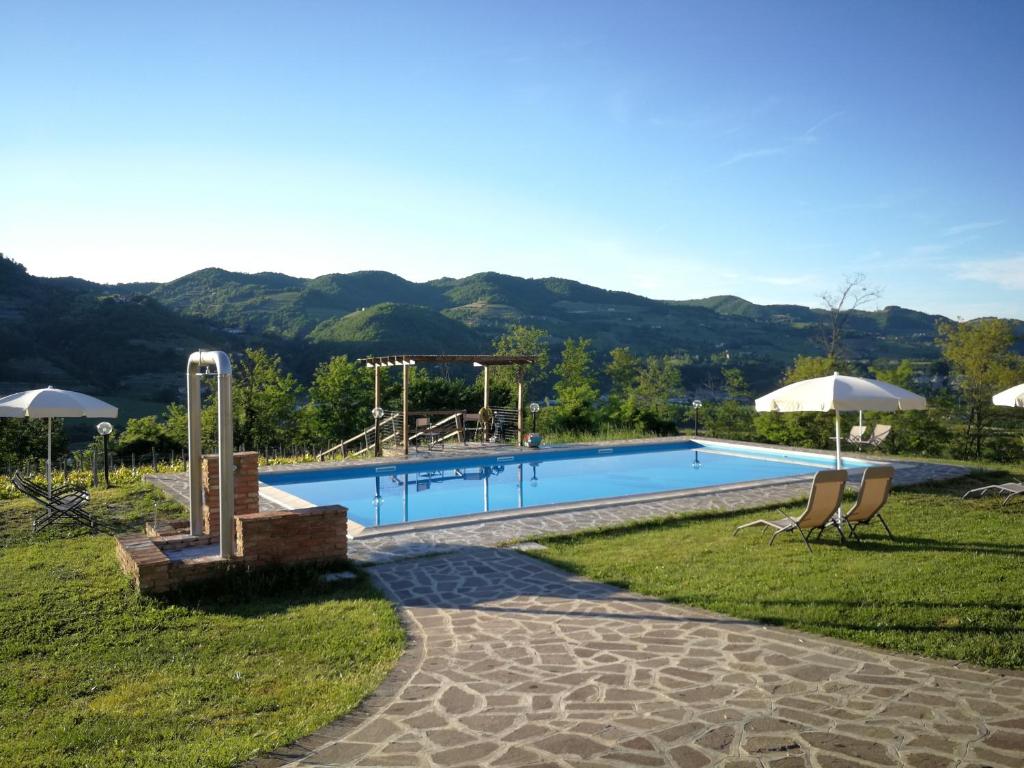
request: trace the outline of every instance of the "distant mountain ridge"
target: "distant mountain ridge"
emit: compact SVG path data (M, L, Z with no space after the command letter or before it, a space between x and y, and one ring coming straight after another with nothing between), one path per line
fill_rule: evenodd
M820 329L827 316L824 310L795 305L758 305L731 294L692 300L662 301L560 278L524 278L490 272L418 283L384 271L362 271L301 278L270 272L247 274L216 268L202 269L166 283L97 284L77 278L42 278L29 275L22 266L0 255L0 342L5 352L0 361L0 382L65 384L122 391L139 400L166 401L179 392L187 353L198 348L222 348L235 352L256 344L281 354L289 368L306 379L316 364L334 354L348 355L490 351L493 340L515 322L545 328L556 351L566 337L592 338L599 367L610 348L627 345L637 354L684 355L692 362L683 370L688 386L695 386L720 367L722 358L743 369L754 386L772 384L797 354L821 354ZM865 361L937 360L936 324L948 318L890 305L881 310L852 312L845 341L851 357Z

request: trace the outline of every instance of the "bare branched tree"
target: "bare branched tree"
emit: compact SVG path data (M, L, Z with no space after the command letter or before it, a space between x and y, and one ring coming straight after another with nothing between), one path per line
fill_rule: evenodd
M827 313L826 321L822 329L822 344L828 357L835 361L840 360L843 352L843 340L846 326L852 312L880 298L882 294L881 289L869 284L866 277L862 272L851 275L845 275L841 284L836 290L823 292L819 297Z

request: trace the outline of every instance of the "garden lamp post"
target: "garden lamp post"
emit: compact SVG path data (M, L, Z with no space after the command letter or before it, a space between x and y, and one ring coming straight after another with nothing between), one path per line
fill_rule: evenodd
M110 487L108 467L109 467L108 456L108 439L113 430L112 425L108 422L104 421L97 424L96 428L98 433L103 437L103 463L105 487L109 489Z
M529 407L530 411L532 414L532 432L536 433L537 429L537 415L540 409L540 405L536 402L532 402Z
M375 448L374 453L375 457L379 457L382 455L381 451L380 436L379 432L380 426L380 421L384 414L384 410L379 406L372 408L371 413L374 419L374 432Z
M699 410L703 405L701 400L696 399L692 401L692 405L694 413L694 435L697 436L699 435L699 425L698 416Z

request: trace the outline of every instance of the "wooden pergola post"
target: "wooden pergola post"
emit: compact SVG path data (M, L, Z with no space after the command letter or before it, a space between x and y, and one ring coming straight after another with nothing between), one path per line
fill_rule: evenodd
M409 431L408 408L409 363L403 363L402 368L403 390L402 398L403 418L403 454L407 456L409 447Z
M437 354L435 355L391 355L360 358L358 362L374 369L374 397L375 409L380 407L381 397L381 368L397 366L402 366L402 442L403 454L407 456L409 451L409 365L425 364L471 363L475 366L483 368L484 380L484 407L490 409L489 366L517 366L518 398L518 409L517 428L522 435L524 423L523 409L525 366L535 363L536 357L528 355L497 355ZM460 425L461 430L464 438L464 427ZM375 420L375 427L380 428Z
M517 420L518 440L521 445L523 441L523 424L524 416L523 412L524 390L524 371L523 366L517 366L516 370L517 390Z

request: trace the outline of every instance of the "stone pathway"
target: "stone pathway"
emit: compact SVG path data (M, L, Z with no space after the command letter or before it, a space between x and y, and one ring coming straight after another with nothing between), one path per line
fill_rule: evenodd
M580 579L515 551L465 547L445 555L384 563L370 569L379 585L401 607L412 645L386 683L351 715L249 766L422 766L432 768L463 766L608 767L634 766L811 768L1024 766L1024 674L976 669L954 663L894 655L835 640L757 624L655 600Z

